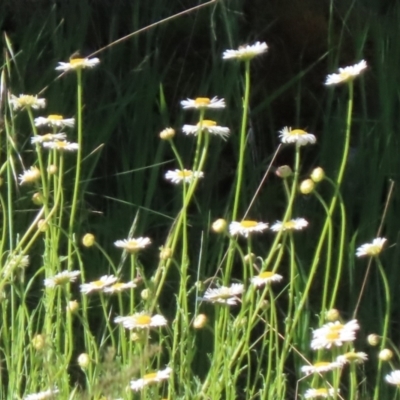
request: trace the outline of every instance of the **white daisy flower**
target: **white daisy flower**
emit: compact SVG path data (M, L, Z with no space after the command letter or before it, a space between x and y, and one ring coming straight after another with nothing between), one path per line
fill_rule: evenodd
M146 386L159 383L163 381L168 380L172 372L172 368L168 367L163 370L162 370L144 375L143 378L137 380L133 380L130 382L130 386L133 391L138 391L142 389Z
M209 120L203 120L201 123L201 128L204 132L215 135L220 136L224 141L228 138L230 133L230 129L226 127L217 126L215 121ZM187 135L197 135L199 131L200 127L200 122L195 125L183 125L182 131Z
M39 99L37 95L30 95L20 94L17 98L17 96L11 94L11 97L9 101L12 106L14 111L25 108L29 108L38 109L46 107L46 99L40 98Z
M69 282L75 282L77 278L81 273L80 271L63 271L50 278L46 278L44 281L44 285L49 288L55 288L56 286L60 286L65 284Z
M35 182L40 179L41 175L40 171L37 167L33 166L28 170L24 171L23 173L19 175L20 185L24 184L25 183L31 183Z
M308 143L312 144L316 143L316 137L312 134L305 131L301 129L293 129L290 127L284 127L281 131L279 131L280 135L279 136L281 140L282 143L295 143L299 146L303 146L308 144Z
M225 108L225 100L223 99L219 99L215 95L212 99L204 97L199 97L195 99L189 99L181 101L181 104L184 109L194 108L197 109L203 109L210 108L212 109Z
M167 321L162 315L158 314L152 316L145 312L137 313L129 316L120 316L115 318L113 322L122 324L126 329L145 329L163 326L167 325Z
M49 115L46 117L41 117L35 118L34 123L35 121L35 126L43 126L62 127L74 127L75 123L75 119L73 118L68 118L64 119L62 115L58 115L52 114L53 115Z
M54 140L56 141L45 142L43 143L43 147L45 148L57 150L62 151L76 151L80 148L79 147L78 143L73 143L63 140Z
M335 396L335 390L332 388L327 389L325 388L312 389L314 388L310 389L309 389L305 392L304 397L306 399L326 398L327 398ZM339 389L336 393L341 393Z
M367 68L367 64L365 60L361 60L360 62L354 65L343 68L339 68L339 73L335 74L331 74L326 77L325 85L335 85L341 83L346 82L353 79L360 74L363 70Z
M339 321L327 323L320 328L313 331L313 338L311 344L311 348L315 350L326 348L330 348L333 346L342 346L344 342L351 342L355 340L355 335L356 331L360 328L357 320L352 320L344 324L340 323Z
M115 246L123 249L127 252L132 254L137 252L151 244L151 242L150 238L146 237L141 237L137 238L133 238L121 240L117 240L114 244Z
M387 239L385 238L375 238L372 243L364 244L361 246L356 250L356 255L357 257L368 256L376 256L380 254Z
M252 45L240 46L238 50L226 50L223 54L223 59L230 59L249 60L253 58L258 55L265 53L267 51L268 47L266 43L257 41L256 43Z
M104 289L104 288L113 284L117 281L117 278L113 275L104 275L106 276L102 276L99 280L84 284L80 284L80 291L85 294L87 294L94 291L100 291Z
M122 283L118 282L110 286L105 287L103 290L106 293L112 294L121 292L128 289L136 288L138 286L132 281L124 283Z
M235 221L230 223L229 227L229 231L232 236L237 235L239 234L244 236L247 237L252 233L257 232L262 232L268 228L268 224L267 223L259 222L251 220L244 220L240 222Z
M331 371L342 366L342 364L337 361L335 362L318 362L311 365L302 366L301 371L307 375L309 375L315 373L322 373L326 372Z
M390 384L395 385L400 387L400 370L394 370L389 374L385 376L385 380Z
M218 288L211 289L207 289L202 299L213 303L217 303L231 305L236 305L239 300L237 296L241 295L244 291L244 284L233 283L230 287L222 286Z
M277 282L281 281L283 277L282 276L271 271L266 271L262 272L258 275L251 278L251 283L256 286L259 287L268 284L272 282Z
M54 396L59 393L59 390L56 388L52 389L49 389L46 391L41 392L33 394L28 395L24 397L24 400L40 400L53 399L57 396Z
M308 222L303 218L297 218L286 222L278 221L273 225L272 225L270 229L275 232L281 231L294 230L301 230L306 227L308 226Z
M56 133L54 134L50 133L43 135L32 136L31 141L32 144L39 143L50 142L57 141L61 141L66 139L66 134L61 132L60 133Z
M59 62L58 65L55 69L61 71L68 71L87 68L92 68L99 64L100 60L97 58L73 58L68 62Z
M199 179L204 177L204 173L200 171L193 171L185 169L183 170L179 170L177 169L174 171L171 170L166 172L165 177L167 179L176 184L183 182L188 183L192 182L195 178Z
M336 360L339 363L343 365L346 364L352 363L356 363L360 364L363 363L368 360L368 357L366 353L362 352L357 352L351 351L353 352L348 352L344 354L337 357Z

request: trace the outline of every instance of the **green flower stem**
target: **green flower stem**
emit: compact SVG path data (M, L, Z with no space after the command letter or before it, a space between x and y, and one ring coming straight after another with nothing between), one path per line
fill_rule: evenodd
M232 221L236 221L240 199L240 195L243 177L244 164L246 141L246 135L248 116L249 103L250 93L250 60L245 60L245 90L243 104L243 110L241 128L240 134L239 153L239 160L237 174L237 178L235 192L234 202L232 214Z
M170 233L166 241L165 248L171 248L171 252L173 255L177 245L182 225L184 210L186 210L193 196L199 180L199 178L195 177L189 186L183 207L178 216L176 222L172 228ZM154 279L154 287L156 287L156 291L150 310L155 308L166 278L172 260L172 256L166 261L165 265L160 264L156 272ZM209 135L205 135L205 141L199 163L198 171L202 171L204 167L208 152L209 142Z
M204 118L205 110L206 109L201 109L200 112L199 124L199 128L197 134L197 138L196 147L193 164L193 167L192 167L194 171L200 171L199 166L200 152L202 141L203 136L209 136L208 132L204 135L202 135L202 130L203 132L202 126Z
M292 215L294 202L296 196L298 184L299 177L300 159L300 146L296 146L295 155L295 159L294 174L291 188L288 203L283 220L283 224L288 221L289 221ZM276 235L273 242L272 246L270 248L267 258L263 264L263 269L267 269L273 258L277 247L281 240L283 233L281 229ZM288 192L288 185L285 179L284 187L287 194Z
M40 172L43 195L43 204L45 208L45 216L47 216L49 209L49 193L47 185L47 178L43 160L42 151L40 144L36 142L35 147L37 156L39 163ZM34 120L33 114L30 106L27 110L30 122L34 137L38 136L37 129L35 125Z
M14 228L13 221L14 221L13 217L14 211L13 213L14 208L13 191L14 190L12 164L13 164L12 147L11 139L6 140L7 163L6 163L7 184L8 182L7 189L7 204L5 209L8 215L8 219L9 223L8 227L9 237L9 248L10 252L13 251L14 243ZM10 138L11 134L8 128L8 123L6 126L7 137Z
M379 258L377 256L376 261L378 268L382 281L384 288L385 299L386 305L385 315L380 349L382 350L386 347L386 343L388 338L388 333L390 317L391 309L391 305L390 286L383 266ZM379 357L377 372L376 375L377 379L376 380L373 399L377 400L381 397L379 396L381 379L382 361Z
M104 248L95 241L94 244L94 245L101 253L107 261L108 263L111 267L115 275L119 275L120 271L118 271L116 266L112 259L111 258L104 249Z
M357 378L357 373L356 364L355 362L351 362L350 369L350 394L349 399L356 399L357 397L357 389L358 385Z
M346 123L346 130L344 147L341 165L339 171L338 176L336 181L337 189L333 196L329 209L329 212L324 224L319 240L315 253L306 287L296 311L295 317L294 317L290 334L285 343L290 343L294 330L303 311L303 308L308 298L311 287L318 265L323 245L334 210L337 202L339 189L342 182L348 157L350 142L350 136L352 115L353 103L353 82L349 81L348 88L349 86L349 96Z
M116 349L117 349L112 327L110 323L110 317L107 311L107 303L104 297L104 293L100 291L99 294L101 304L103 312L107 327L109 335L111 339L113 348Z
M73 195L71 209L68 234L68 270L71 270L73 261L72 258L72 244L74 233L75 221L78 199L80 180L81 174L82 148L83 144L82 123L82 97L83 93L82 82L82 69L77 69L77 133L78 141L77 139L78 146L76 164L76 170Z
M130 259L131 263L130 272L130 280L133 281L134 281L136 273L137 254L131 254ZM135 311L135 302L134 289L131 289L130 302L130 314L133 314Z
M346 234L346 211L344 203L340 192L336 195L338 195L340 211L341 220L340 225L339 250L338 249L337 265L336 270L334 287L333 291L331 295L331 302L329 308L330 309L334 308L339 288L340 281L342 274L344 264L343 260L344 258L344 254Z
M323 291L322 298L321 309L320 307L321 313L321 319L324 315L326 308L328 294L329 280L331 279L330 272L331 274L332 256L332 246L333 238L332 225L332 221L329 215L329 210L327 205L323 199L316 190L312 193L318 200L324 209L326 214L326 220L328 223L328 234L326 254L326 262Z
M220 376L221 365L226 362L226 354L223 352L226 347L226 333L229 320L229 308L222 305L215 304L215 317L214 340L214 349L221 354L215 353L211 363L210 370L201 388L200 394L204 394L205 398L217 399L221 397L215 392L219 385L212 383L212 379L219 380ZM207 396L207 390L211 385L211 391L210 396Z

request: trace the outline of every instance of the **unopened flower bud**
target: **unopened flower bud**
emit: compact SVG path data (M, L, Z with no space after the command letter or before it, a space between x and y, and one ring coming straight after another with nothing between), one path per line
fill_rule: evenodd
M141 298L144 300L148 300L150 294L150 290L146 288L147 289L143 289L140 294Z
M254 261L256 257L254 253L251 253L244 256L244 261L247 263L253 263L253 261Z
M212 230L216 233L221 233L225 231L227 226L227 223L225 219L220 218L213 222L212 226Z
M263 301L262 299L261 305L260 303L262 309L264 310L268 310L270 307L270 303L269 301L264 299Z
M49 226L47 222L43 219L41 219L40 221L39 219L37 226L39 230L39 231L44 232L48 229Z
M130 340L134 342L139 341L141 338L139 334L135 332L132 332L130 336Z
M44 202L44 197L42 193L38 192L36 193L34 193L32 197L32 202L36 205L42 205Z
M58 170L58 167L57 166L52 164L53 165L49 165L47 169L48 173L51 175L56 174Z
M38 334L34 336L32 340L32 346L37 350L41 350L44 348L45 344L45 339L43 335L39 334Z
M383 361L387 361L391 360L393 356L393 352L389 349L384 349L380 351L379 355L379 359Z
M160 132L159 137L163 140L168 140L172 139L175 135L175 130L173 128L169 127Z
M331 322L337 321L339 319L340 315L339 311L336 309L331 309L326 312L326 319Z
M161 248L160 255L160 259L162 260L166 260L172 257L172 252L171 248Z
M309 194L313 191L315 187L315 183L310 179L307 179L300 183L300 192L303 194Z
M283 165L283 166L278 167L275 172L276 175L280 178L285 179L293 175L293 172L291 168L287 165Z
M316 183L320 182L325 178L325 174L324 170L320 167L316 167L312 172L310 178Z
M208 319L206 315L204 314L199 314L195 319L193 323L193 327L196 329L202 329L207 323Z
M74 313L79 309L79 302L76 300L71 300L73 301L69 301L66 307L66 311L73 314Z
M79 355L77 361L79 366L83 369L87 368L89 366L90 362L90 358L88 354L87 353L83 353Z
M195 284L196 289L201 292L203 292L205 287L204 283L201 281L197 281Z
M377 346L380 342L380 336L376 334L369 334L367 338L368 344L372 346Z
M84 235L82 239L82 244L86 247L90 247L94 245L95 241L95 236L93 234L89 233L88 233Z

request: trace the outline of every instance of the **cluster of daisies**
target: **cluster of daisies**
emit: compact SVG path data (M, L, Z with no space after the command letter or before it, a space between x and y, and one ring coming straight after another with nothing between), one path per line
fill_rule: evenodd
M311 343L312 350L330 349L334 347L341 347L354 341L356 337L356 332L360 327L356 319L345 323L337 321L327 323L320 328L313 331L313 337ZM350 351L338 356L332 361L321 360L313 364L304 366L300 369L305 375L317 374L321 375L327 372L342 368L347 364L354 363L364 363L368 358L365 352L360 352ZM311 388L306 391L304 397L308 399L333 397L335 394L339 393L339 389L335 390L333 386L326 382L327 387L315 388ZM337 310L331 310L328 314L338 319L338 314Z
M203 119L206 109L225 109L225 99L200 97L193 100L188 99L181 102L183 109L196 109L200 111L199 121L192 125L185 124L182 129L185 134L197 136L201 134L216 135L227 141L231 129L219 125L214 120ZM74 127L75 122L74 118L65 118L60 115L49 115L34 119L35 127L51 127L53 132L40 135L35 133L31 143L50 149L71 151L78 150L78 144L68 142L66 134L61 129ZM337 320L314 330L311 346L314 350L327 349L351 343L355 340L355 334L359 327L358 321L353 320L345 324ZM141 312L130 315L115 317L114 322L131 331L162 327L168 324L163 315ZM367 360L366 353L351 351L338 356L333 362L321 361L313 365L304 366L301 371L307 375L330 371L352 362L363 362ZM120 283L115 275L104 275L99 280L82 284L79 289L85 294L97 291L112 293L137 287L135 282ZM210 302L231 305L236 305L244 291L244 284L235 283L228 287L224 286L206 291L202 299ZM223 59L234 59L248 62L253 58L266 52L268 48L267 43L256 42L255 44L241 47L236 50L228 50L223 53ZM285 127L278 133L282 143L291 143L301 146L316 143L316 136L302 129ZM247 238L251 234L265 231L269 227L267 223L248 220L234 221L229 226L229 232L232 236L241 235ZM350 81L367 68L367 63L363 60L356 65L339 69L338 73L327 76L325 85L334 85ZM172 372L172 368L168 367L162 370L146 374L141 378L130 382L130 386L133 391L138 391L151 384L155 384L168 380ZM22 109L40 109L46 107L46 101L36 96L26 95L15 96L11 95L10 102L15 111ZM190 183L205 176L201 170L176 169L167 172L165 177L173 183ZM148 238L141 237L115 241L115 245L133 255L148 246L152 241ZM66 63L59 63L57 70L64 72L86 68L92 68L100 62L97 58L75 58ZM52 288L76 281L81 271L64 271L44 280L45 287ZM301 217L287 221L278 221L269 228L274 232L301 230L308 226L308 222ZM366 244L357 249L357 256L377 256L381 251L386 239L377 238L370 244ZM265 271L251 278L252 285L259 286L282 280L282 276L270 271ZM329 397L335 395L335 388L309 389L305 394L305 398ZM21 184L38 180L41 174L37 167L32 167L19 176ZM58 392L58 388L26 396L27 400L43 399L54 397ZM395 371L385 379L389 382L400 386L400 371ZM160 132L160 137L165 140L171 140L176 133L171 127ZM20 259L19 263L28 263L28 259ZM282 168L279 173L286 173Z
M51 114L45 117L41 116L34 119L34 135L31 139L31 143L37 146L40 145L44 148L59 151L77 151L79 147L78 143L74 143L67 141L67 137L66 133L59 131L65 128L73 128L75 124L75 118L65 118L61 115L55 114ZM17 96L10 94L9 103L15 111L26 109L30 114L32 110L42 109L46 107L46 99L40 98L36 95L21 94ZM68 63L60 62L56 70L67 72L73 70L77 71L86 68L92 68L100 63L99 58L77 58L71 59ZM37 181L40 177L41 172L37 167L33 166L19 175L20 184L29 183ZM38 134L36 128L47 128L52 131L42 134Z

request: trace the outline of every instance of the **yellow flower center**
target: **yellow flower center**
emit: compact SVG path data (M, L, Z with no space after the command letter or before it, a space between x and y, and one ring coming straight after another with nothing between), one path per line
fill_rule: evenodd
M351 79L353 77L350 73L346 72L340 72L340 74L339 74L341 79L344 81Z
M275 274L273 272L269 271L265 271L259 274L259 278L263 279L267 279L273 277Z
M51 120L58 121L63 119L63 116L61 115L50 115L46 118L49 120Z
M203 97L199 97L195 99L195 104L199 106L206 106L210 104L211 100L208 98Z
M125 249L129 252L135 252L140 249L140 247L137 240L133 239L131 239L126 245Z
M322 395L320 396L325 396L325 398L327 394L328 396L328 390L324 388L317 388L319 389L315 389L316 395L318 396Z
M151 373L144 375L143 380L147 382L147 383L151 382L155 380L157 376L157 373L153 372L154 373Z
M296 224L294 221L288 221L284 223L284 228L288 230L291 230L295 228Z
M61 285L68 282L69 281L69 277L67 276L62 276L58 277L56 277L55 276L54 281L56 285Z
M57 147L57 148L61 149L66 147L67 146L67 142L63 141L56 141L54 142Z
M331 325L330 329L333 333L333 331L340 332L343 328L344 326L341 324L336 324L332 326Z
M221 292L216 295L216 298L225 299L231 298L232 296L230 292L229 288L221 288Z
M354 352L348 352L344 354L344 356L347 360L351 361L353 360L357 360L359 359L358 355Z
M301 129L293 129L292 131L291 129L289 133L290 135L299 136L307 134L308 133Z
M323 368L328 366L331 364L328 362L318 362L313 365L317 370L319 368Z
M190 177L193 175L192 171L186 170L182 170L184 171L180 171L179 170L178 175L183 178Z
M340 333L343 327L343 325L338 325L330 328L329 332L326 335L326 339L330 341L334 341L340 338Z
M25 95L21 97L18 100L20 104L20 105L24 106L30 106L35 104L37 100L37 97L30 95Z
M381 251L381 246L379 245L372 245L367 249L366 253L369 255L374 256L378 255Z
M138 325L146 326L150 324L151 322L151 317L148 315L140 315L142 316L137 316L135 319L135 323Z
M122 283L116 283L114 284L110 287L116 290L122 289L121 288L125 285Z
M241 221L240 223L243 228L252 228L258 225L257 221L249 220L243 220L245 221Z
M104 286L104 282L100 280L96 281L94 281L93 280L92 285L98 288L100 288Z
M72 66L76 66L83 63L86 60L83 58L72 58L71 60L70 58L70 63Z
M201 125L203 127L211 127L216 126L216 122L211 120L203 120L200 124L200 122L195 125L199 127Z
M42 135L42 141L45 142L51 141L53 138L53 134L49 133L48 134Z

